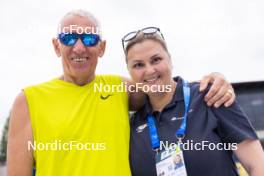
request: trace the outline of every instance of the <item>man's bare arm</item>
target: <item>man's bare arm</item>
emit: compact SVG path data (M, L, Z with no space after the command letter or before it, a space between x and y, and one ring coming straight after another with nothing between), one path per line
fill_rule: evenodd
M250 175L251 176L263 176L264 174L264 169L263 165L264 161L264 153L260 143L259 140L252 140L248 139L238 144L237 149L236 151L235 149L235 153L241 163Z
M139 91L140 92L134 91L135 92L131 91L130 91L127 89L128 91L127 92L129 99L129 111L136 111L140 109L144 104L144 100L146 96L143 92ZM128 78L122 77L122 81L125 83L126 83L127 86L136 85L133 81Z
M29 112L27 103L26 98L22 91L17 97L14 103L11 113L8 136L7 155L7 172L8 176L32 176L33 154L32 150L28 150L28 141L33 141L32 129L29 116Z
M231 105L234 102L235 98L235 94L231 84L228 82L222 74L215 72L211 73L211 74L204 76L200 82L200 91L204 91L211 82L212 85L205 97L205 101L206 101L208 106L214 105L216 108L221 106L223 104L227 107ZM142 92L129 92L128 90L129 102L129 110L133 111L137 111L138 110L143 106L145 97L146 95ZM135 83L128 78L122 78L123 82L127 82L127 85L135 85Z

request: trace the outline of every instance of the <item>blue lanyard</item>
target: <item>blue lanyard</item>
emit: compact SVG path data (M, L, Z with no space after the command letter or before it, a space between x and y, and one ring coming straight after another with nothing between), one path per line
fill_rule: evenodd
M190 102L190 88L188 82L184 81L183 84L183 90L185 107L185 111L182 122L180 127L176 132L176 137L180 139L181 139L185 136L187 120L187 116ZM147 120L149 132L151 140L152 149L155 150L159 148L160 146L160 142L156 127L154 118L152 115L148 115L148 119Z

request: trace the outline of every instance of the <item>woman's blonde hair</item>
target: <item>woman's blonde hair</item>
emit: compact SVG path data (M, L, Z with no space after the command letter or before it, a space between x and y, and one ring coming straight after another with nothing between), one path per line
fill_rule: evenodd
M165 41L158 33L152 34L144 34L143 32L139 32L136 37L127 42L127 43L124 49L125 54L126 58L126 62L127 61L127 57L129 49L131 49L131 47L138 43L141 43L147 40L152 40L158 42L168 54L169 54L166 42Z

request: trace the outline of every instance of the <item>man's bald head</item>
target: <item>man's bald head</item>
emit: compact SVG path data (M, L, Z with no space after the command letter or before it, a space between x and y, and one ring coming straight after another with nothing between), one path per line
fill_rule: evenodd
M91 13L88 11L80 9L76 9L78 10L73 10L64 15L60 21L58 28L59 33L66 30L62 29L66 26L68 26L68 24L66 24L69 18L77 17L81 18L86 19L91 23L92 27L97 28L92 32L96 32L102 39L102 35L101 26L99 22L95 16Z

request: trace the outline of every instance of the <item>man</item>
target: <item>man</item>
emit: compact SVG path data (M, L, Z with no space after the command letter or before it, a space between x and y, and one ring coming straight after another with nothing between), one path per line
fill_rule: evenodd
M26 88L18 95L14 103L11 116L9 133L7 167L9 176L28 176L32 175L32 169L34 165L37 171L37 175L54 176L106 175L121 176L130 175L129 161L128 157L129 149L129 134L128 99L130 104L130 109L138 109L143 103L143 99L142 94L133 92L122 92L114 91L109 93L105 90L100 92L94 90L95 85L119 85L126 82L128 87L134 84L127 79L116 76L108 75L103 76L95 75L96 66L99 58L104 55L106 42L100 35L92 34L92 29L99 27L98 22L90 13L80 10L70 12L63 17L60 24L61 33L52 41L57 56L62 58L63 72L63 76L44 83ZM232 88L224 79L221 75L214 73L205 77L201 82L201 91L204 90L209 82L213 83L211 88L205 99L209 105L219 106L224 103L227 107L234 101L235 97ZM83 29L86 33L79 34L79 29ZM76 26L72 30L71 26Z

